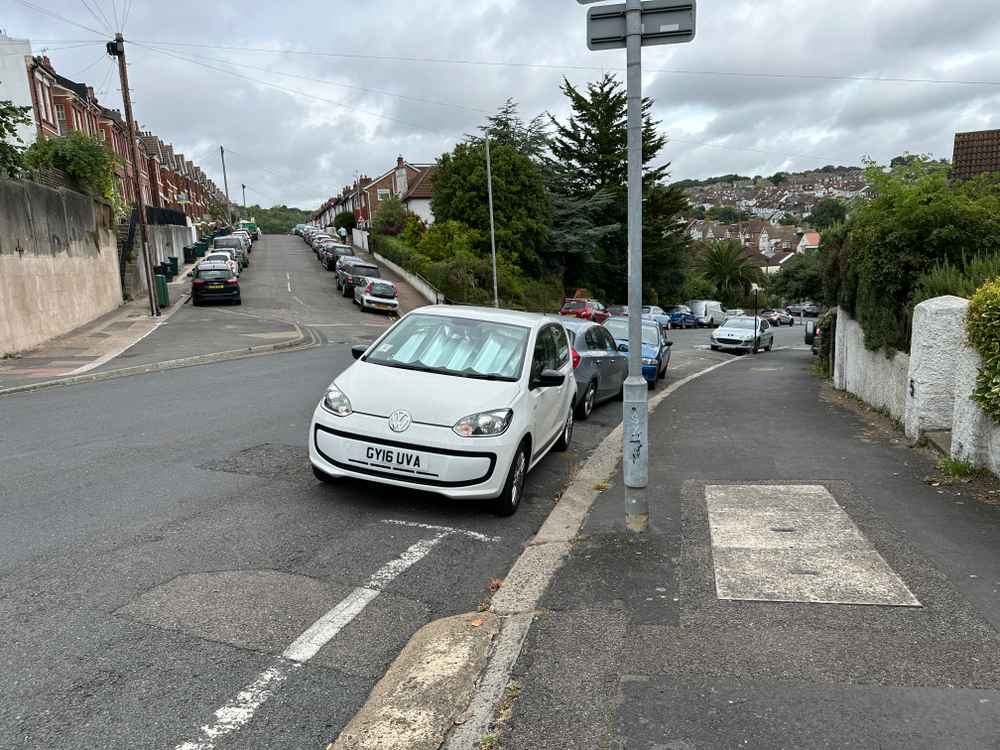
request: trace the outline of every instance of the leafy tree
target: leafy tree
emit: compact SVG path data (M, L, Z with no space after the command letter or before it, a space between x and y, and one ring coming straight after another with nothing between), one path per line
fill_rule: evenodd
M49 167L59 169L66 173L76 186L85 192L113 203L116 199L115 188L115 158L112 152L99 140L74 129L64 136L35 141L24 153L24 161L31 168Z
M560 89L569 100L572 113L566 124L549 115L554 132L550 148L553 158L561 163L573 176L567 187L576 195L590 195L599 190L608 188L619 189L627 184L627 95L620 81L612 74L606 74L598 81L587 84L586 91L582 92L565 79ZM642 132L642 159L645 183L649 185L659 180L666 174L667 164L656 167L648 166L666 143L666 137L657 131L658 122L651 118L652 100L644 97L642 104L643 125Z
M512 98L508 98L495 114L487 118L487 124L478 128L485 136L467 136L468 142L478 145L482 143L487 133L491 139L491 150L494 144L504 144L540 162L548 148L547 124L544 116L538 115L526 123L519 114L517 102Z
M342 228L347 230L349 234L356 226L356 220L353 212L345 210L337 213L334 217L333 225L338 230Z
M267 208L257 205L248 207L248 212L258 226L262 233L269 234L278 234L287 233L290 228L300 223L306 223L312 215L311 211L280 205Z
M785 226L794 226L798 224L798 219L793 215L791 213L785 212L779 220L779 224Z
M2 100L0 104L0 174L13 178L19 177L24 164L23 159L23 142L17 132L17 127L31 124L31 107L17 107L9 100Z
M818 253L807 253L794 256L786 261L781 271L768 279L768 293L772 296L781 298L789 302L805 300L822 299L823 288L820 259Z
M786 181L788 176L788 172L778 171L768 178L771 183L776 186L780 185Z
M546 191L542 169L528 156L507 143L491 144L491 154L496 242L498 254L508 256L515 266L529 273L539 273L542 269L542 255L546 252L551 212L550 200ZM432 206L436 221L458 221L479 232L478 252L489 252L490 227L485 151L483 143L465 142L457 145L453 151L440 156L435 176Z
M877 164L869 163L865 176L876 197L853 207L848 221L825 232L822 247L825 288L830 299L844 307L862 326L869 349L909 350L912 295L922 275L941 262L962 263L964 258L992 255L1000 251L1000 179L987 175L964 181L949 180L949 165L918 156L886 173Z
M763 284L763 276L760 270L752 265L737 240L723 240L711 244L705 254L700 258L699 269L705 278L714 285L718 298L725 304L734 306L750 292L754 283Z
M829 227L838 222L846 220L847 214L847 205L842 201L835 198L824 198L817 203L810 215L810 221L816 228L821 230Z
M748 221L754 218L752 213L730 206L713 206L706 211L706 217L724 223L735 223L741 221Z
M686 212L687 200L682 190L655 184L648 192L645 199L643 218L643 276L644 300L650 304L668 304L680 299L686 279L690 252L690 243L685 224L676 220Z
M373 218L372 224L374 232L384 235L395 236L399 235L403 230L410 212L405 207L398 196L391 196L381 202Z
M706 219L706 211L703 205L693 205L690 210L689 214L690 218L695 219Z
M401 241L411 247L415 247L419 244L427 230L426 224L420 217L410 212L405 219L403 231L399 235Z

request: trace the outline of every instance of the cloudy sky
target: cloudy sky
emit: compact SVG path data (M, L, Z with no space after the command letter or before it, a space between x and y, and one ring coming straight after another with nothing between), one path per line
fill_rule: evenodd
M222 186L218 144L226 146L232 198L245 182L248 201L314 207L359 173L378 175L391 167L398 153L415 162L430 162L469 132L508 97L517 99L525 116L548 111L561 118L567 110L558 86L564 75L576 85L624 67L623 51L588 52L585 39L586 9L571 0L298 0L280 3L251 0L0 0L0 27L11 36L31 39L36 53L46 49L60 74L93 85L106 105L121 106L117 77L97 35L124 23L135 109L138 121L198 163ZM1000 2L974 0L700 0L695 42L644 49L644 93L656 99L655 114L671 141L663 152L673 179L737 172L752 175L810 168L828 163L857 164L866 155L882 162L905 150L949 157L954 131L1000 127ZM866 78L912 79L905 82L858 80Z

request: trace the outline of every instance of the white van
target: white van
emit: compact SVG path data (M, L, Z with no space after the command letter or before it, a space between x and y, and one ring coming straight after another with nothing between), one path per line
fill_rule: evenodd
M696 318L700 326L705 326L716 327L721 325L728 316L726 309L720 302L709 300L692 300L685 303L690 309L692 313Z

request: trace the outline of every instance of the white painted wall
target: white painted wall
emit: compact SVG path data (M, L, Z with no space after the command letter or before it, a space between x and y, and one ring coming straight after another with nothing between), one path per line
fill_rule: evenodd
M366 251L369 249L368 238L368 232L356 228L352 230L352 241L354 245Z
M955 296L941 296L918 304L914 309L904 424L906 435L914 442L925 432L952 429L954 403L956 398L954 371L955 363L964 345L964 323L969 301Z
M0 35L0 100L10 100L15 106L32 107L32 102L25 58L31 55L31 46L29 40L15 39ZM18 127L17 132L22 141L22 145L26 147L36 140L37 131L32 118L32 124Z
M434 287L424 281L415 275L407 271L400 266L375 252L372 252L372 256L379 262L397 274L406 281L431 304L437 304L443 301L443 295L439 295Z
M411 212L415 214L429 226L434 222L434 215L431 206L431 199L427 198L411 198L406 202L406 206Z
M834 386L849 392L878 409L885 410L894 418L902 420L905 414L910 356L899 351L889 358L884 351L868 351L864 345L864 335L860 325L843 310L838 310L834 363Z

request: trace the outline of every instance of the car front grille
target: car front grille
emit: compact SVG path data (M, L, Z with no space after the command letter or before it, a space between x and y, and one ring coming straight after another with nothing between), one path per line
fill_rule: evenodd
M720 338L717 339L719 343L729 345L740 345L744 343L742 340L733 338Z

